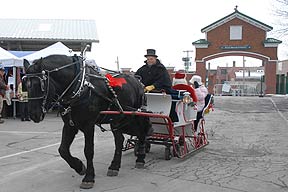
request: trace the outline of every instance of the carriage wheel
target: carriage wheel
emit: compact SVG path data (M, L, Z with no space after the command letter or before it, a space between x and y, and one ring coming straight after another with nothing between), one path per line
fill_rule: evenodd
M186 149L187 151L187 149L184 148L184 145L180 145L178 142L176 145L175 143L175 148L176 154L174 151L174 156L177 156L179 158L183 158L187 153Z
M179 153L180 149L181 146L177 143L175 143L175 149L173 150L173 154L174 156L179 157Z
M205 131L204 127L205 121L203 120L201 120L199 128L200 128L200 132L197 138L197 148L207 144L208 143L207 138L207 133Z
M204 127L205 123L205 121L203 120L201 124L202 125L201 129L202 137L203 145L206 145L208 142L208 135L205 129L205 125Z
M169 160L173 157L172 156L171 152L170 147L166 147L165 150L165 160Z
M184 157L185 156L187 151L184 149L186 144L185 138L181 135L179 138L178 142L175 142L175 147L174 156L176 156L180 158Z

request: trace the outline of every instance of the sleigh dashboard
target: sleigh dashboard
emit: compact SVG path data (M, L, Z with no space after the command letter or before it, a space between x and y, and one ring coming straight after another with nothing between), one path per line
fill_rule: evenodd
M176 99L170 95L165 93L146 93L147 105L144 111L101 111L101 115L121 115L138 116L142 116L149 117L152 125L156 128L157 132L163 132L167 133L167 129L171 133L171 127L177 127L189 124L191 124L196 118L197 111L196 111L195 107L188 106L188 104L184 104L181 99ZM176 120L174 119L176 115Z

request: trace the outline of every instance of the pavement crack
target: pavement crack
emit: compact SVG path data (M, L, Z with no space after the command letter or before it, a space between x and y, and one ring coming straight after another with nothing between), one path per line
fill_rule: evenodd
M288 189L288 187L287 183L283 180L282 179L282 178L286 178L287 176L288 175L283 175L283 176L278 178L278 181L283 184L279 186L282 188Z
M273 106L278 113L279 115L286 123L288 126L288 120L279 109L277 106L277 105L273 99L271 98L270 97L271 103L272 101Z
M19 141L11 142L6 145L8 147L13 148L13 144L14 145L25 142L31 140L32 140L38 137L38 136L39 135L35 136L25 139Z

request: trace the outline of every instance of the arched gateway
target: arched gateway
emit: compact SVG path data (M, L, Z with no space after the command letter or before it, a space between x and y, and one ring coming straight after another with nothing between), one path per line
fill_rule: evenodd
M196 65L196 73L200 75L202 79L206 79L206 62L219 57L230 56L244 56L256 58L261 60L265 70L265 75L266 93L272 94L276 93L276 65L278 60L277 53L278 45L283 42L273 38L267 38L267 32L271 31L274 27L269 26L238 11L236 5L235 11L223 18L205 27L200 31L206 34L206 39L201 39L192 43L196 49L196 55L195 59Z

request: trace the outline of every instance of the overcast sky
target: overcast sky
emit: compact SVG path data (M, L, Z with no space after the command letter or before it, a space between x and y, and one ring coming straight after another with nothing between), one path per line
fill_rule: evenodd
M83 0L79 1L73 0L50 0L46 1L32 0L2 0L1 5L0 18L7 18L53 19L95 19L100 43L94 44L92 48L92 52L87 54L89 58L95 59L97 64L103 67L113 69L117 69L116 60L118 55L120 67L131 67L134 71L143 64L146 49L151 48L155 49L159 58L165 66L174 66L178 69L184 68L182 58L186 56L185 50L195 50L191 43L199 39L205 38L205 34L201 33L201 29L222 18L233 12L236 5L239 11L249 16L275 28L275 18L272 11L275 0ZM280 60L285 59L284 50L284 46L280 45L278 56ZM189 55L194 59L194 52ZM267 36L277 38L272 34Z

